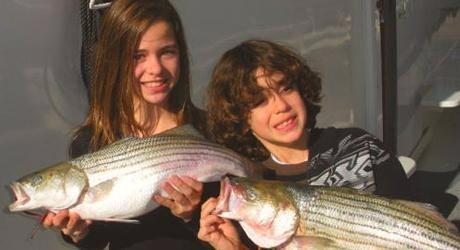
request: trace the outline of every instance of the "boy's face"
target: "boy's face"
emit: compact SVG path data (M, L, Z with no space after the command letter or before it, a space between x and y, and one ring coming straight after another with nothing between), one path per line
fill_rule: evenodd
M294 84L282 84L283 74L276 72L268 76L261 67L256 72L257 83L264 89L265 100L250 111L248 123L254 135L269 151L273 152L278 147L294 147L298 146L303 147L307 145L300 145L305 143L305 129L307 117L307 113L305 105L298 90L296 89Z

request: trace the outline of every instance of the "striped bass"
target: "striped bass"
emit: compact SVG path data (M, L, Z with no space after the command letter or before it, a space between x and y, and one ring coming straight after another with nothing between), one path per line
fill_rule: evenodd
M95 152L83 155L70 161L62 162L26 176L10 184L10 186L17 200L8 207L11 212L44 209L54 212L64 209L78 213L82 219L133 222L127 219L141 215L153 210L159 205L150 198L157 193L167 197L166 192L160 192L160 184L168 179L171 175L189 176L201 182L208 182L219 181L222 176L228 174L239 176L246 176L251 175L249 162L232 151L214 143L209 142L190 125L184 125L150 137L142 138L130 137L115 142Z
M454 225L449 222L434 210L426 209L426 204L386 198L361 192L353 189L340 187L331 187L307 186L294 183L285 183L270 181L254 181L244 178L224 178L221 183L221 191L216 208L214 212L218 216L238 221L250 239L256 244L264 248L303 249L436 249L444 250L451 249L460 249L460 238Z

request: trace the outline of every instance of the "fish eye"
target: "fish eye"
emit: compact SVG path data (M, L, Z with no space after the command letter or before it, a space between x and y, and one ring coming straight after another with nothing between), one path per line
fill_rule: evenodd
M254 201L256 198L256 194L253 192L250 191L246 193L246 198L250 201Z

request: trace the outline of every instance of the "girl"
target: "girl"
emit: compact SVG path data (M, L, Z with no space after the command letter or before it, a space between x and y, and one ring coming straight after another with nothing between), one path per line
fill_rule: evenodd
M191 123L198 129L204 132L204 124L200 122L205 120L204 114L192 105L189 90L190 85L188 53L181 21L174 7L166 0L115 0L104 16L102 23L100 37L96 47L94 76L92 82L90 100L90 110L85 122L77 132L70 149L72 158L96 150L126 136L144 137L153 135L186 123ZM55 215L49 212L42 223L46 228L53 227L60 229L67 241L84 248L104 248L108 243L111 249L151 249L155 247L173 249L198 249L203 247L189 226L185 226L184 221L189 221L200 202L204 186L192 178L174 176L161 187L170 195L171 199L155 196L154 200L165 206L139 218L141 224L106 223L81 220L78 215L63 211Z
M320 109L319 103L321 96L321 80L318 74L312 70L301 57L285 47L268 41L249 40L226 52L217 64L212 75L208 91L208 104L209 128L216 141L256 161L262 162L264 166L264 178L304 183L306 185L345 186L390 197L407 197L407 179L403 169L398 160L385 149L383 143L363 130L355 128L315 128L316 116ZM211 214L217 202L214 197L203 203L198 237L219 249L238 249L246 247L241 241L237 231L229 221Z

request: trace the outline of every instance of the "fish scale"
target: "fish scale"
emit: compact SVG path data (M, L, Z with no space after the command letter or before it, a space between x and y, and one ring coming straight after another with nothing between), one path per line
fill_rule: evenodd
M105 175L105 172L112 172L116 169L124 169L120 173L127 174L134 171L140 171L146 168L154 168L165 163L165 157L172 156L176 156L175 158L181 159L186 155L195 155L196 157L189 160L193 161L201 157L205 156L211 159L213 158L224 159L236 165L242 165L240 157L235 154L229 154L229 150L219 147L211 143L207 143L204 139L196 140L196 136L186 136L160 136L153 139L148 138L146 139L130 138L124 139L124 143L119 143L115 146L109 147L89 156L85 156L69 162L82 168L91 175L94 174ZM159 149L152 153L151 147ZM112 173L111 176L118 175L118 173Z
M20 179L11 185L17 199L10 207L10 211L23 211L41 208L53 211L67 207L70 211L77 212L83 219L129 221L125 219L142 215L159 206L151 199L154 194L161 193L160 184L173 175L190 176L201 182L218 181L223 175L250 176L257 172L253 164L246 159L220 145L208 141L190 125L184 125L150 137L142 138L129 137L115 142L95 152L83 155L70 161L57 164L54 168L49 167ZM44 181L34 181L38 175ZM77 177L73 172L81 173Z
M387 203L387 200L373 199L365 195L350 199L350 195L344 198L344 193L339 192L335 192L333 188L319 189L321 193L316 195L317 199L315 204L310 204L303 213L307 216L303 218L310 231L317 231L320 237L325 231L329 233L328 237L341 242L342 247L350 245L350 249L364 248L368 248L370 243L379 248L386 248L393 243L395 248L405 247L415 249L420 247L425 248L432 246L438 249L456 249L451 242L458 244L458 237L451 237L451 235L445 235L445 230L433 221L414 213L402 204L397 203L383 206L382 203ZM386 237L380 242L378 235L383 235L390 231L393 242ZM376 210L368 209L377 204L381 205L378 207L385 209ZM356 237L363 239L363 243L355 242L352 239ZM394 219L403 225L395 226ZM412 230L407 230L404 226L412 228ZM403 222L411 222L410 226ZM338 219L344 217L348 219ZM403 243L407 241L412 243ZM401 241L397 240L400 237Z
M283 247L290 249L320 248L335 249L460 249L460 239L458 231L453 231L452 225L439 214L427 209L419 203L390 199L342 187L329 187L307 186L296 183L286 183L273 181L251 180L243 178L225 178L221 185L221 192L215 212L219 216L239 221L249 238L262 247L266 248ZM268 212L262 212L261 208Z

